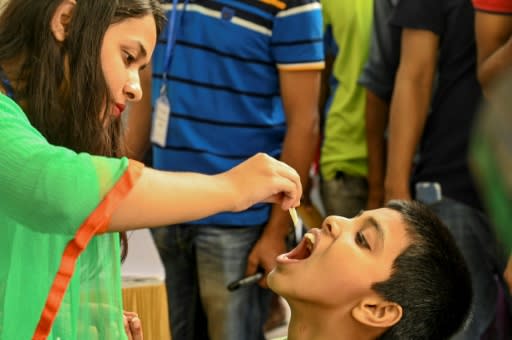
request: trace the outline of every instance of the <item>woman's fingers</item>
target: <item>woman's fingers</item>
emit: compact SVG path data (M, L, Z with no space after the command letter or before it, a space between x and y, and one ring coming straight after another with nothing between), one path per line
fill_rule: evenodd
M273 174L273 183L277 189L275 194L272 196L271 201L281 205L282 209L286 210L299 205L303 189L301 184L300 177L296 170L287 164L278 160L272 159L274 163L273 165L276 170Z
M296 170L290 166L286 164L281 162L284 166L283 173L280 174L291 181L292 181L295 187L290 191L283 191L284 195L283 200L281 204L282 208L286 210L290 208L300 206L300 200L302 196L303 192L302 183L301 185L300 177Z
M133 340L133 339L130 328L128 317L124 314L123 315L123 322L126 335L127 333L128 340Z
M296 183L291 181L286 178L278 178L274 180L274 185L277 189L278 187L277 192L272 194L264 200L265 202L279 204L283 210L288 210L289 208L298 206L300 202L300 189L297 189Z
M228 183L227 192L231 192L234 200L234 211L239 211L244 210L253 205L260 202L270 202L280 204L284 210L299 205L302 192L302 187L298 173L290 166L267 155L260 153L243 162L225 173L223 177L228 179Z
M123 320L125 331L127 335L129 340L143 340L143 334L141 321L137 314L138 313L123 311Z
M133 339L134 340L143 340L143 333L142 328L141 321L138 316L134 316L129 322L131 332Z

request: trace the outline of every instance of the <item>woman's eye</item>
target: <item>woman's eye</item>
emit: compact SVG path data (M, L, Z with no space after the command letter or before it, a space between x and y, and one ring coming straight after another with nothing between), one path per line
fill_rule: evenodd
M371 250L371 248L365 237L363 232L357 232L356 235L356 243L364 248Z
M134 62L136 58L134 56L127 52L124 52L125 57L125 61L127 65L129 65Z

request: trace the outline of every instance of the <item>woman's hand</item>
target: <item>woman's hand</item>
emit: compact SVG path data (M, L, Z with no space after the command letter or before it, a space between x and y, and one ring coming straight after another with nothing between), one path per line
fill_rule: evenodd
M124 311L123 314L124 328L129 340L143 340L143 333L141 323L141 321L138 316L135 312L130 312Z
M242 211L259 202L276 203L280 205L285 210L299 205L302 192L302 187L299 175L292 167L263 153L259 153L235 167L219 175L225 179L227 185L226 189L234 195L234 211Z

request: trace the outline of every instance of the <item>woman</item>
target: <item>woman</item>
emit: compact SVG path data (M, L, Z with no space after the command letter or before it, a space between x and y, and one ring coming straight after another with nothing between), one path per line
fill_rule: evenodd
M125 339L122 316L118 232L142 227L172 224L202 217L218 212L243 210L260 201L279 203L285 209L298 205L302 190L298 175L292 168L265 155L259 154L225 173L211 176L189 173L166 173L147 168L131 160L95 156L91 154L114 156L123 151L119 136L120 116L126 104L141 99L139 72L150 60L162 22L162 16L156 0L10 0L0 18L0 91L8 96L0 94L0 220L4 234L0 241L0 339ZM79 153L55 145L64 145Z

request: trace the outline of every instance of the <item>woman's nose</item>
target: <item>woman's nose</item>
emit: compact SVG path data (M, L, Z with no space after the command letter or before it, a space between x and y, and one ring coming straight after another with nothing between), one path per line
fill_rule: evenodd
M124 93L128 100L131 101L135 102L141 100L142 96L142 92L139 75L137 71L136 74L132 74L132 76L130 77L125 85L124 89Z

